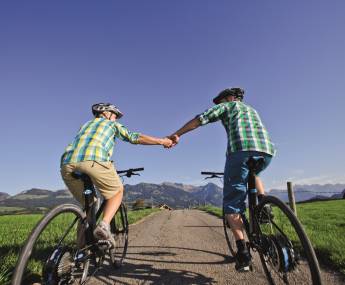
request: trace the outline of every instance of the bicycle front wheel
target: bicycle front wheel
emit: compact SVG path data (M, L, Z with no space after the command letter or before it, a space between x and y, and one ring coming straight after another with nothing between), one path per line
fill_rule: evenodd
M67 283L76 278L78 274L82 275L84 270L82 264L78 264L82 267L77 268L75 258L77 251L77 231L78 223L81 223L85 215L80 208L72 204L63 204L53 209L45 215L33 230L30 235L21 251L12 280L12 285L29 284L62 284Z
M267 196L259 203L257 210L256 221L260 230L260 239L259 254L267 278L270 284L313 284L315 285L322 284L319 266L314 250L301 224L297 218L287 205L277 198L272 196Z
M111 222L111 231L114 237L116 243L116 247L109 250L110 258L114 267L117 268L121 267L127 252L128 242L128 224L127 211L125 205L121 204L119 208Z

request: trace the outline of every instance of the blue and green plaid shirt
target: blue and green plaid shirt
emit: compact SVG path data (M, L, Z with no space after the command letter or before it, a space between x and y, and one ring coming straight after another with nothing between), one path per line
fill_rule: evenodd
M89 121L83 125L72 143L68 145L61 159L61 164L65 164L91 160L94 161L110 161L113 151L115 140L116 137L122 140L137 145L140 134L135 132L131 132L125 127L119 123L102 118L96 118Z
M207 110L198 117L202 125L221 120L224 127L225 127L228 137L228 142L227 153L229 154L240 151L257 151L266 153L274 156L276 151L272 142L271 141L267 131L262 122L256 110L242 102L237 101L227 102L219 104Z

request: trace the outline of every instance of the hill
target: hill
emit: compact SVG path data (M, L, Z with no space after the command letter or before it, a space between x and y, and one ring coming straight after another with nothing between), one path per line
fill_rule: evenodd
M2 192L0 192L0 201L4 200L10 197L10 195L6 193Z

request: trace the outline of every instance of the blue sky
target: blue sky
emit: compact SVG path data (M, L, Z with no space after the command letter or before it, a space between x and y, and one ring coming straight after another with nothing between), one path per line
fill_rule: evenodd
M59 172L59 158L65 147L73 138L82 123L91 118L90 107L93 103L103 101L117 104L126 115L120 121L131 130L157 136L167 136L197 114L212 106L212 98L222 89L229 86L241 86L246 89L246 102L258 110L278 150L277 155L263 177L267 188L283 187L288 180L298 183L328 183L345 182L344 168L345 76L345 32L344 1L208 1L204 0L184 1L0 1L0 56L1 136L2 162L0 166L2 191L12 194L34 187L54 190L64 188ZM115 146L114 157L117 168L146 167L141 177L132 179L129 183L170 181L192 184L203 184L200 170L222 171L225 160L226 138L224 129L219 122L201 128L183 137L176 148L168 151L160 147L136 146L120 142Z

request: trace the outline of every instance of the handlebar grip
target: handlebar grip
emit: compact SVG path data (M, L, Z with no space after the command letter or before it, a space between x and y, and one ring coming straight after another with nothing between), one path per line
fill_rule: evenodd
M130 170L134 171L143 171L145 169L143 168L135 168Z

